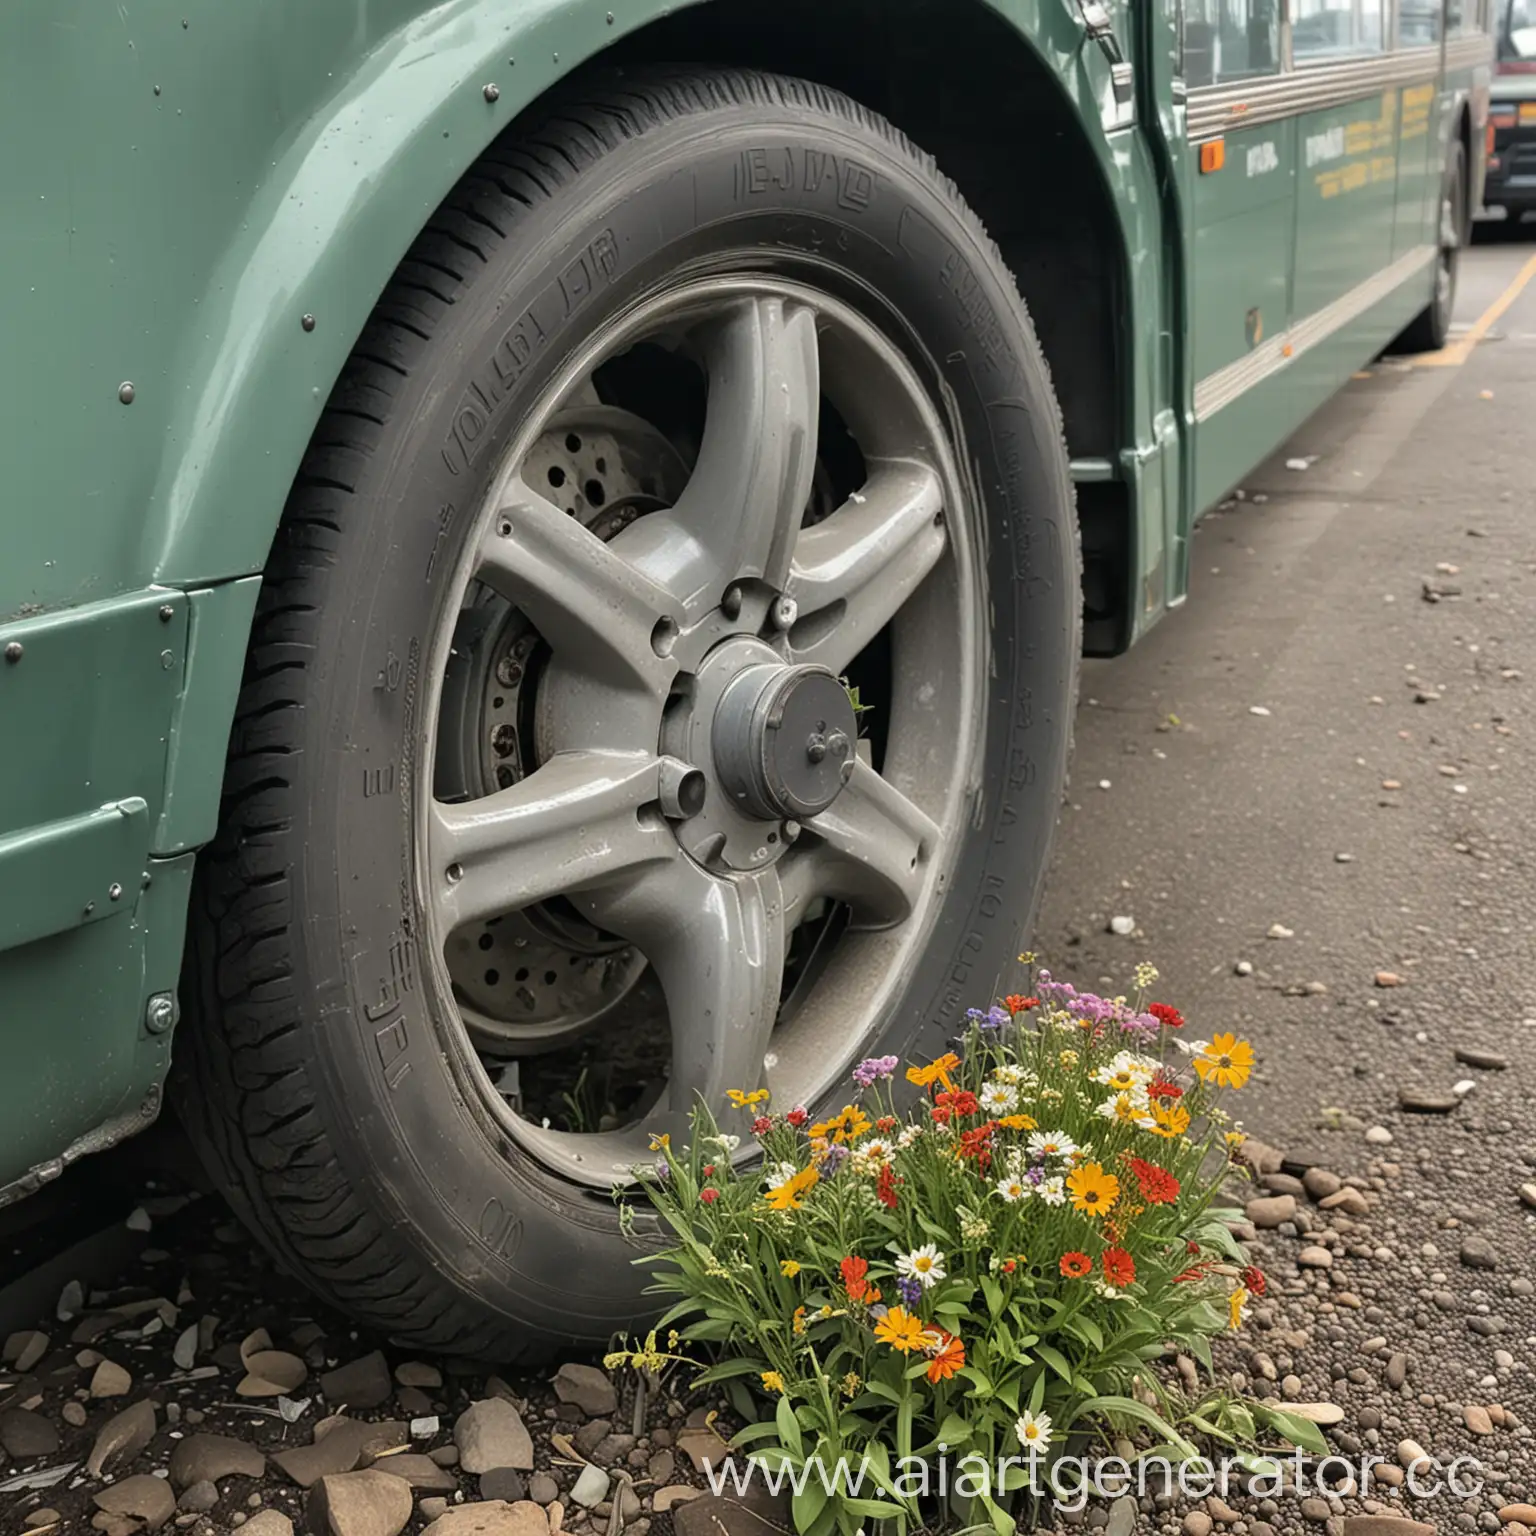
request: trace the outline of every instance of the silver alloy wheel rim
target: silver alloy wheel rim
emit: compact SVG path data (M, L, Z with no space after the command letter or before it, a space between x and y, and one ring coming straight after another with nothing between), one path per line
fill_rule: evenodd
M719 1106L727 1090L767 1082L778 1105L818 1102L873 1040L934 924L978 779L984 587L961 480L939 414L907 361L868 321L829 296L776 278L699 279L648 299L605 328L567 369L510 449L467 545L429 660L417 783L416 881L434 985L448 1015L456 1016L443 950L464 925L558 897L647 956L665 994L673 1047L667 1102L630 1128L589 1134L554 1131L512 1112L471 1048L463 1050L491 1114L514 1140L564 1177L604 1189L645 1159L652 1131L680 1132L696 1094ZM696 463L681 497L602 541L525 481L523 462L552 417L591 392L594 369L643 339L701 353L709 409ZM431 791L442 687L457 615L472 581L484 582L530 619L553 649L537 698L538 767L526 779L466 804L440 803ZM827 685L890 626L889 724L881 771L844 741L846 720L815 718L810 736L784 746L779 722L838 712ZM819 524L801 526L815 473L823 385L864 454L866 483ZM850 923L790 1017L778 1017L788 932L823 899L846 904ZM772 697L762 709L739 703L755 684ZM829 749L844 771L829 780L822 764Z

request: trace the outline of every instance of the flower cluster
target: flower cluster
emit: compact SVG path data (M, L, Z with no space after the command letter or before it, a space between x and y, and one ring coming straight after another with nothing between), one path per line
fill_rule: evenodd
M1199 1340L1240 1322L1249 1296L1262 1293L1263 1277L1249 1270L1213 1202L1240 1137L1223 1102L1250 1078L1254 1052L1229 1033L1193 1043L1178 1009L1146 998L1157 972L1141 966L1133 998L1096 996L1037 972L1031 990L969 1012L963 1034L924 1060L872 1057L853 1066L847 1098L814 1116L800 1105L779 1113L758 1089L730 1093L762 1155L756 1165L722 1154L720 1129L701 1106L686 1161L661 1144L662 1163L641 1178L679 1241L654 1260L659 1288L680 1297L663 1322L683 1324L683 1337L723 1344L725 1359L704 1375L737 1388L754 1379L778 1405L771 1425L744 1432L755 1443L771 1436L785 1459L813 1441L840 1453L853 1442L898 1456L939 1440L984 1454L1047 1453L1078 1420L1099 1416L1117 1431L1158 1418L1133 1391L1165 1340ZM1179 1444L1176 1430L1158 1420L1153 1437Z

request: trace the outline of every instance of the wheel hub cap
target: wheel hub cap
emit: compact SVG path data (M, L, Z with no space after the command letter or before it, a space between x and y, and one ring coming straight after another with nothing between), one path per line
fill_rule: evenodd
M846 687L823 667L762 664L745 668L731 681L716 710L713 728L713 758L722 788L748 813L764 820L810 818L830 808L853 769L856 718Z

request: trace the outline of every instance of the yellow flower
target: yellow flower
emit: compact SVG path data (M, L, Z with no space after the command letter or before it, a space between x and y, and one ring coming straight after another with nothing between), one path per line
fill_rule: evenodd
M1069 1069L1076 1066L1079 1060L1078 1052L1070 1049L1059 1052L1058 1061L1062 1068Z
M769 1089L758 1089L747 1093L738 1089L729 1089L726 1096L734 1106L741 1107L750 1107L767 1101L770 1096Z
M1180 1103L1166 1104L1155 1102L1151 1106L1152 1124L1146 1128L1164 1139L1176 1139L1188 1130L1190 1123L1190 1114Z
M651 1137L649 1149L653 1152L665 1152L671 1149L670 1135L653 1133Z
M1220 1087L1242 1088L1250 1076L1254 1058L1252 1046L1247 1041L1239 1041L1233 1033L1215 1035L1205 1050L1193 1060L1195 1069L1203 1081L1213 1082Z
M1015 1114L1004 1117L996 1123L1003 1128L1015 1131L1027 1131L1037 1129L1037 1123L1034 1118L1026 1114Z
M1243 1132L1234 1130L1226 1133L1224 1138L1228 1146L1235 1149L1243 1144L1247 1138Z
M842 1380L841 1385L842 1394L847 1398L851 1399L857 1395L862 1385L861 1379L855 1371L849 1371Z
M780 1267L782 1275L787 1278L794 1278L800 1271L802 1267L799 1262L792 1259L786 1259L781 1261Z
M1074 1208L1090 1215L1103 1215L1113 1206L1119 1194L1120 1187L1118 1178L1105 1172L1099 1163L1083 1163L1067 1174L1066 1185L1071 1194Z
M1236 1330L1240 1327L1243 1320L1243 1312L1249 1297L1249 1293L1246 1288L1239 1286L1229 1295L1229 1316L1231 1329Z
M764 1389L769 1392L783 1394L785 1390L785 1384L780 1373L772 1369L761 1373L761 1381Z
M794 1334L801 1335L805 1333L807 1328L806 1317L806 1307L802 1305L796 1308L792 1318L792 1330Z
M937 1081L942 1083L946 1091L953 1091L953 1085L949 1074L959 1066L959 1057L953 1053L946 1053L926 1067L909 1067L906 1074L907 1080L917 1086L926 1087Z
M801 1209L803 1196L809 1192L819 1180L820 1176L815 1167L807 1167L767 1192L765 1197L771 1208L781 1211Z
M871 1130L872 1122L862 1109L848 1104L834 1117L811 1127L809 1134L813 1140L830 1138L832 1142L841 1144L853 1141Z
M924 1325L920 1320L906 1312L903 1307L898 1306L889 1309L883 1318L878 1321L875 1328L876 1339L903 1353L925 1350L927 1343L927 1332Z

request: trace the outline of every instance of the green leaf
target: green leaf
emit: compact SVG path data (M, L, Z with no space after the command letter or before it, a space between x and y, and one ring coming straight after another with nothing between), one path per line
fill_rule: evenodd
M801 1432L792 1407L787 1397L780 1396L775 1411L775 1421L782 1444L798 1457L804 1453Z
M1296 1446L1317 1455L1328 1455L1329 1447L1318 1426L1307 1420L1278 1408L1255 1402L1251 1405L1254 1414Z
M976 1388L978 1397L985 1398L992 1396L995 1390L992 1382L988 1375L978 1367L972 1366L966 1366L961 1368L957 1374L963 1378L970 1381Z
M746 1425L733 1436L729 1444L734 1447L744 1447L757 1441L777 1436L779 1432L777 1423L773 1421L761 1421Z
M1095 1398L1083 1403L1065 1419L1065 1423L1070 1424L1083 1417L1099 1417L1128 1419L1149 1428L1176 1447L1184 1457L1191 1458L1197 1454L1196 1448L1158 1413L1135 1399L1123 1396L1109 1395Z
M814 1476L807 1479L803 1488L794 1494L792 1501L792 1513L798 1532L809 1532L816 1521L826 1507L829 1495L820 1478Z
M767 1367L761 1360L748 1358L737 1358L709 1367L694 1379L693 1386L697 1387L738 1377L759 1374Z
M849 1512L873 1519L896 1519L907 1512L899 1505L892 1504L877 1500L844 1497L839 1500L841 1508Z
M1036 1346L1035 1353L1049 1365L1064 1380L1071 1383L1073 1375L1072 1370L1068 1362L1061 1352L1051 1345L1041 1343Z
M987 1303L989 1314L994 1321L1000 1317L1006 1304L1004 1294L997 1282L989 1277L982 1277L981 1287Z

